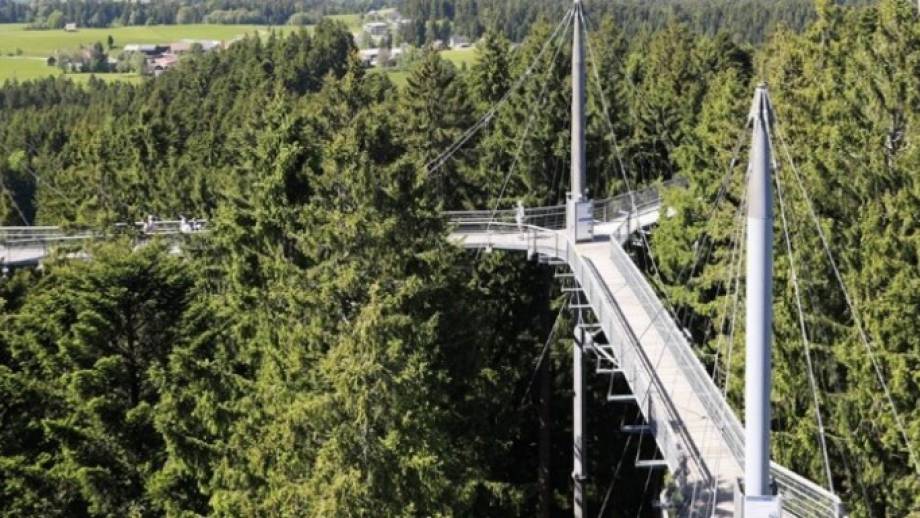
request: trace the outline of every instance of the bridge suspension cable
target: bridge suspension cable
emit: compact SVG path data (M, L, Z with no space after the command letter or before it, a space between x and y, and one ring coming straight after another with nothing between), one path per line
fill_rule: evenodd
M801 299L801 293L795 256L790 237L780 172L781 168L775 167L774 181L776 188L778 204L780 209L781 223L790 271L790 277L794 290L794 298L800 332L802 336L807 369L807 376L815 409L818 432L819 444L822 454L827 486L830 491L834 493L834 488L826 439L826 435L812 357L811 346L805 322ZM772 148L772 139L769 140ZM775 153L770 155L776 157Z
M608 127L620 174L630 196L631 209L635 211L637 205L634 198L632 186L620 151L608 104L601 85L597 62L590 39L586 38L588 42L587 48L592 67L592 77L599 96L604 117ZM728 191L734 171L740 157L740 151L743 143L744 131L749 125L739 131L732 155L714 202L710 207L708 220L710 219ZM693 247L694 251L692 262L683 268L678 277L680 280L686 276L687 280L695 274L698 265L707 260L712 250L713 244L711 240L702 241L707 235L703 234L695 240ZM640 337L653 328L655 322L665 314L672 316L676 322L680 322L674 310L667 297L662 297L663 303L660 309L653 315L647 327L640 333ZM665 285L650 245L645 235L640 232L640 237L647 252L652 266L652 272L661 286ZM712 477L713 483L713 493L712 504L715 505L718 477ZM706 435L715 430L717 423L709 422ZM582 17L586 32L589 25L583 14L579 13Z
M737 317L741 294L741 267L743 260L746 242L746 226L744 222L744 215L746 211L747 201L746 190L738 209L737 216L737 223L739 227L735 236L735 244L734 249L737 253L730 267L729 277L731 282L727 291L722 314L726 317L720 322L719 329L726 323L725 319L728 319L728 331L726 348L725 367L723 374L722 394L727 395L732 372L733 351ZM730 313L727 307L730 301L732 307Z
M920 474L920 465L904 424L885 377L876 353L873 349L854 301L845 285L836 260L830 248L828 239L821 225L813 204L805 186L798 168L790 152L781 129L777 126L776 131L798 188L805 202L808 214L817 231L824 252L827 257L837 283L841 289L846 304L851 314L861 342L866 350L877 379L883 391L894 418L895 424L907 450L910 461L914 466L914 471Z
M561 306L545 342L540 355L535 365L529 382L519 405L522 407L529 395L538 374L540 370L551 345L555 339L559 324L562 320L563 313L569 304L571 297L569 297Z
M502 181L499 193L491 210L490 216L485 230L488 232L492 225L499 207L503 200L507 187L520 160L525 142L529 134L537 113L544 103L548 92L549 77L553 70L559 55L563 46L564 36L568 33L567 29L572 20L571 10L566 25L562 32L558 33L559 37L555 51L547 69L538 100L537 107L530 111L524 130L519 136L511 164Z
M424 165L430 174L439 169L468 141L494 118L500 108L509 100L511 96L531 75L543 56L563 27L567 27L573 16L574 10L570 9L556 26L554 30L544 43L539 52L525 70L499 100L494 103L486 113L442 153Z

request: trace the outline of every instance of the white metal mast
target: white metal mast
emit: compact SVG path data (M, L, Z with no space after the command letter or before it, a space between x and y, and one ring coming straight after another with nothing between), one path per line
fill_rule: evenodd
M584 51L582 37L581 0L575 0L573 17L572 78L571 162L571 182L567 205L567 226L573 241L586 238L582 222L585 204L587 205L588 227L590 233L591 216L591 203L584 201L586 168L585 149L585 74ZM583 376L584 364L583 349L586 345L584 329L578 325L573 350L573 480L574 492L573 514L575 518L581 518L587 515L587 506L585 501L584 484L587 459L584 436L585 386Z
M593 223L592 205L586 196L585 105L585 87L586 81L581 0L575 0L573 18L572 76L571 135L571 182L567 203L567 228L574 241L592 239Z
M773 253L773 234L772 165L770 139L770 128L773 117L766 86L762 83L756 90L750 114L753 130L750 157L750 176L748 181L747 236L745 419L744 516L748 518L779 516L780 502L773 494L769 477L770 457L770 433L771 417L770 408L771 372Z

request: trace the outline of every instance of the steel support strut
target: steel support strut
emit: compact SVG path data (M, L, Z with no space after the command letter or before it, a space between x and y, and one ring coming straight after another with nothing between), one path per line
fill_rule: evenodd
M576 518L587 516L587 507L584 491L584 483L586 476L587 453L585 448L584 419L585 404L584 393L585 387L583 375L584 371L584 360L583 356L587 338L583 327L577 326L575 330L575 340L573 344L573 470L572 474L574 491L573 514ZM579 321L581 316L579 310Z

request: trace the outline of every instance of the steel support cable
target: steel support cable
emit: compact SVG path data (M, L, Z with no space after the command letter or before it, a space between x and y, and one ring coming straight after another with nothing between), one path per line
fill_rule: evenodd
M721 330L726 323L729 325L727 338L722 339L723 344L720 344L719 351L721 351L722 345L726 346L725 366L723 372L723 384L726 388L730 378L735 324L738 311L738 303L741 281L741 266L744 256L746 232L745 215L748 200L747 191L745 188L736 215L737 229L733 234L733 245L728 274L728 285L726 291L726 296L722 308L722 317L719 323L720 336L725 337ZM714 381L717 387L720 386L714 369ZM744 176L745 184L748 177L749 169ZM731 303L731 309L729 310L729 303Z
M586 37L588 51L591 62L594 82L601 100L602 107L610 132L621 175L629 193L632 209L637 210L633 191L624 166L606 99L601 86L597 64L590 39ZM716 208L724 195L729 184L730 174L737 162L743 141L744 131L750 125L746 125L739 133L728 168L715 202L712 207L707 218L711 218ZM653 267L653 271L660 282L662 282L655 259L645 235L640 232L644 244L648 252ZM589 24L586 17L580 12L582 21L587 30ZM697 257L689 275L693 276L696 266ZM693 246L699 246L699 239ZM680 279L685 272L681 272Z
M708 220L712 215L725 195L730 184L730 178L737 162L745 129L750 126L746 125L739 133L735 148L717 197L710 210ZM666 307L669 303L665 297L664 303L651 319L647 327L640 333L638 338L640 339L652 328L663 313L672 314ZM695 271L701 257L700 251L703 248L699 246L703 235L694 243L695 251L693 260L689 272L689 276L692 276ZM625 173L625 167L620 169L625 181L629 187L629 180ZM688 273L687 267L685 267L677 278L681 279ZM599 84L599 79L596 66L593 62L596 82ZM609 117L609 111L604 115L607 115L607 120L612 132L612 122ZM660 283L661 281L660 274L656 267L654 272ZM631 201L635 208L635 204L631 189L629 189ZM618 149L617 154L621 166L622 162ZM643 398L648 397L651 386ZM649 242L642 237L647 247ZM591 48L589 43L589 52L593 52ZM651 260L654 262L654 257L650 255ZM660 353L663 354L664 350Z
M910 461L914 464L915 472L920 473L920 463L917 458L903 422L883 373L881 366L875 352L872 348L855 304L846 287L824 231L821 226L812 202L806 190L797 166L793 160L781 130L777 127L777 134L799 189L806 203L809 215L815 226L824 251L827 256L836 280L842 291L846 303L857 329L860 339L866 350L878 381L882 388L900 434L905 444Z
M739 311L739 304L741 297L741 265L746 247L747 227L741 217L741 222L738 242L740 243L739 253L735 267L734 290L732 297L732 309L730 313L731 317L729 324L725 376L723 380L722 393L724 397L727 397L732 371L733 349L734 347L737 318ZM749 200L747 189L745 189L741 205L745 208L741 210L742 215L745 211ZM745 184L750 173L750 168L746 171L745 178Z
M526 400L529 395L544 360L549 350L550 346L555 339L558 327L565 310L571 301L571 297L567 297L569 298L561 305L541 352L527 387L519 405L522 408Z
M654 388L661 397L665 410L670 416L669 418L681 422L676 406L671 400L667 392L663 388L656 374L666 348L662 347L654 363L642 350L639 344L639 339L630 331L625 319L619 312L618 308L615 304L611 307L619 315L618 320L625 328L627 332L627 339L637 350L635 361L642 363L649 375L649 385L640 398L637 396L637 407L642 409ZM691 442L688 452L693 463L692 469L699 472L702 478L706 479L711 476L705 466L699 462L699 454ZM676 433L684 437L688 432L683 427ZM640 434L639 447L641 448L642 437ZM612 295L608 293L608 298L612 299ZM587 263L593 267L593 263Z
M530 76L553 40L554 40L563 26L568 26L573 15L574 9L570 9L544 43L537 55L521 75L497 102L472 126L463 133L458 139L439 155L425 164L425 169L432 173L444 165L446 161L495 116L500 108L507 102L510 97Z
M735 142L725 176L724 176L717 194L715 203L705 218L707 221L711 220L719 203L727 194L730 187L730 183L734 169L737 165L746 132L750 125L745 125L739 132ZM704 264L708 260L715 243L711 240L706 240L707 251L705 253L705 257L702 262ZM746 189L742 187L742 201L737 210L741 211L747 196ZM694 264L686 281L689 282L690 278L695 274L698 264ZM747 177L747 171L743 178L743 185L746 185ZM681 320L682 325L687 324ZM686 319L686 310L684 316Z
M734 170L737 163L745 128L740 131L734 148L733 155L721 184L715 200L709 212L707 219L711 218L715 210L719 205L727 193L731 178ZM707 258L712 249L712 243L710 242L706 253L701 253L704 247L700 246L700 240L705 236L701 236L694 244L694 258L691 264L688 278L693 275L704 254ZM631 205L634 211L636 210L636 205L634 196L622 163L621 156L618 149L616 151L621 168L621 172L628 189ZM647 331L652 328L663 312L668 313L663 303L661 309L654 315L649 324L637 338L641 339ZM666 348L663 347L655 363L656 369L663 356L664 352ZM686 265L677 278L683 278L689 273ZM642 398L643 401L650 396L652 385L649 386ZM612 135L613 133L613 126L609 116L609 112L605 113ZM594 67L595 79L599 85L596 66ZM661 283L661 278L656 266L655 273ZM643 234L643 239L647 248L650 248ZM697 488L696 484L694 487L694 499ZM655 258L650 255L653 262ZM591 48L589 44L589 53ZM616 146L614 136L614 145ZM710 423L714 426L716 423Z
M598 513L598 518L602 518L614 489L628 449L634 436L631 433L627 438L614 470L611 481L605 493L605 495ZM626 422L626 414L624 411L620 423L620 429L622 429ZM638 422L641 412L637 407L636 411L636 415L632 422Z
M728 170L720 188L719 194L710 213L710 217L726 193L730 180L731 174L737 161L737 155L740 149L740 138L743 134L743 130L742 132L735 147L735 155L732 159ZM661 316L663 312L667 313L664 303L661 308L653 317L648 325L638 337L640 339L644 336L647 331L653 327L657 319ZM695 246L695 255L690 272L691 277L695 270L701 256L700 251L701 247ZM663 357L666 347L663 347L655 364L656 370ZM643 396L643 401L650 396L651 384ZM699 484L695 484L692 500L695 500ZM679 278L683 278L687 271L686 266L679 276ZM746 196L738 210L740 214L746 200ZM716 476L712 477L714 486L717 486L718 480ZM704 441L708 434L712 428L709 427L704 435ZM692 516L699 510L694 508ZM709 422L711 426L715 426L715 422ZM699 240L694 244L699 246ZM711 505L715 505L714 499ZM666 336L662 338L667 340ZM742 224L742 231L744 227Z
M27 172L36 179L36 187L40 184L46 185L49 188L64 199L70 199L71 197L66 194L50 182L43 178L42 178L35 172L30 163L27 160L26 168ZM40 154L36 148L29 142L25 142L25 145L29 148L29 152L36 156Z
M24 225L30 226L31 224L26 216L24 212L16 200L14 195L12 191L6 185L1 176L0 179L0 186L9 199L11 203L12 208L14 208L18 214Z
M495 216L502 201L506 190L511 178L519 163L525 142L529 134L536 116L538 109L530 110L524 130L520 135L512 162L502 181L499 194L491 210L488 222L486 226L486 234L491 229ZM554 68L557 60L562 48L562 39L560 38L546 72L546 76L543 83L538 100L538 108L542 107L548 91L548 79L550 74ZM569 23L566 23L565 28L562 33L554 33L554 37L559 34L567 34L567 30ZM482 249L478 249L476 255L477 261L482 252ZM571 16L568 21L571 22Z
M650 111L652 107L646 98L639 95L639 88L630 75L626 71L625 63L614 53L613 56L624 71L623 76L629 84L641 104ZM673 152L676 146L670 135L666 135L662 142L669 153ZM638 121L640 117L638 113L630 106L630 111L634 118ZM587 17L582 17L587 30L592 30L588 22ZM658 119L655 122L656 129L659 129Z
M733 291L738 282L739 265L743 255L741 251L743 247L741 242L744 224L744 216L743 218L746 196L739 205L733 218L733 224L730 244L731 248L724 286L724 298L717 326L715 328L719 334L715 356L713 363L713 379L718 387L718 374L721 351L724 344L722 339L725 335L722 331L728 319L729 304L732 299Z
M497 198L492 210L486 231L488 232L489 228L502 201L509 182L520 160L524 145L540 107L544 104L548 90L549 77L556 64L559 55L562 48L562 39L560 39L552 59L549 64L538 99L537 109L531 110L524 130L520 136L513 160L504 178ZM562 34L567 34L567 30L564 30Z
M737 262L734 294L732 300L733 307L731 313L731 319L729 325L729 330L726 363L726 372L723 381L722 393L727 396L729 386L731 381L733 358L733 349L735 341L735 333L737 329L737 316L739 312L739 306L741 298L741 266L743 253L745 249L745 243L747 235L746 224L741 233L741 253Z
M612 143L620 172L629 195L632 211L637 211L637 206L631 183L628 177L619 147L618 141L609 111L609 107L602 87L601 86L596 57L593 51L593 46L588 35L588 25L586 17L584 15L583 10L579 9L577 13L581 19L583 28L585 33L584 38L587 44L588 56L591 63L592 75L601 103L604 116L609 128ZM650 247L644 234L640 231L639 233L642 238L649 256L654 272L658 277L658 269L656 261Z
M866 505L866 509L870 518L874 518L871 508L871 501L868 496L868 492L863 480L856 472L848 460L849 452L849 444L848 439L852 442L856 442L855 436L848 426L839 427L839 429L844 435L839 437L832 434L828 434L832 442L836 441L836 446L841 452L840 458L846 471L849 475L859 486L863 500ZM805 299L812 308L817 307L814 301L816 297L812 290L806 284L805 289ZM830 389L819 377L817 380L820 390L824 393L829 393ZM836 388L840 390L840 384L838 380Z
M781 218L782 228L790 271L790 277L793 285L795 302L799 326L803 342L807 368L808 379L815 407L819 438L819 444L821 448L826 476L829 490L834 493L834 487L831 472L828 451L826 442L825 431L811 353L811 347L804 318L796 262L790 238L779 168L774 165L774 181L776 186Z
M734 213L731 237L731 248L724 290L724 300L718 327L719 337L724 337L722 330L728 318L728 304L732 297L732 289L737 290L740 283L740 265L743 255L740 251L744 248L741 242L744 232L744 210L746 206L747 196L745 191L741 202ZM716 463L713 479L712 494L710 501L710 508L714 509L717 503L719 476L722 461L720 457ZM714 384L718 387L718 372L723 340L717 339L717 346L715 356L713 360L713 369L712 376ZM717 424L710 420L704 435L704 440L708 439L709 434Z
M645 504L645 498L647 494L650 484L653 469L649 468L648 470L646 481L644 486L642 495L640 499L640 504L636 514L636 518L640 517Z
M633 212L637 210L634 193L623 162L608 105L602 89L597 65L590 38L586 35L587 47L592 69L594 82L600 98L603 111L610 133L621 176L626 186ZM744 132L750 125L747 125L740 131L734 147L732 156L714 202L711 207L706 219L710 219L721 201L726 194L730 183L731 174L738 161L740 151L743 141ZM652 264L653 272L659 282L663 284L657 264L646 236L639 232ZM694 244L696 248L694 261L687 280L694 274L699 260L699 255L701 235ZM589 25L585 16L580 12L581 18L586 29ZM678 282L688 272L682 271L678 277ZM652 324L658 316L657 314L652 320ZM676 322L678 317L674 316Z
M690 264L685 265L677 277L677 281L680 283L682 279L688 280L695 272L703 255L700 251L704 248L699 245L705 236L700 236L694 243L694 257ZM672 314L673 309L669 310L668 307L670 304L666 297L660 297L663 302L660 309L656 311L643 331L637 336L640 340L649 330L653 328L657 321L663 314L667 314L674 320L675 324L679 323L678 318ZM730 167L724 176L722 186L707 215L706 220L711 219L715 210L726 194L725 186L729 183L734 167ZM737 157L733 157L731 164L734 165ZM662 283L660 275L656 273L658 280Z
M605 492L605 495L598 513L598 518L602 518L610 499L620 472L626 453L634 435L628 435L623 451L620 456L613 474L611 482Z
M644 393L642 399L638 404L641 409L650 398L653 387L658 391L661 397L666 397L675 410L679 409L686 413L690 411L678 406L673 400L673 394L669 394L663 387L657 387L650 376L649 384ZM651 367L653 371L657 373L668 347L666 345L668 339L662 336L662 339L666 340L665 345L662 346L654 363ZM691 498L691 505L695 499L699 481L694 486L693 494ZM707 475L708 470L704 471L705 466L697 466L697 468L703 476ZM645 332L651 328L651 323L645 330L642 335L639 336L636 343L638 344ZM640 435L638 448L641 450L642 439L642 435ZM691 514L691 518L695 514L696 510ZM637 450L637 460L639 453ZM645 495L643 491L643 500Z

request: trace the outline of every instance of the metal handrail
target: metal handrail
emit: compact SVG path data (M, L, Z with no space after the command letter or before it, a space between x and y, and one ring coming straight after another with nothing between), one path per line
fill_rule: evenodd
M144 222L114 224L114 231L103 232L81 229L74 230L51 226L19 227L0 227L0 265L6 266L20 264L34 264L47 255L51 247L80 243L93 240L102 240L116 236L129 229L134 229L140 233L135 235L140 241L161 236L174 236L185 233L192 234L204 233L208 231L206 220L187 220L188 228L182 229L182 220L162 220L154 222L154 228L147 228ZM25 254L25 258L20 257Z
M652 186L630 193L621 194L608 198L593 200L593 209L594 219L599 222L608 222L621 217L625 213L632 212L634 207L640 210L659 203L661 187L670 187L687 186L687 181L681 177L664 182L659 186ZM560 229L565 228L565 222L566 206L564 204L536 207L524 207L524 222L536 226L548 229ZM443 211L442 215L450 221L463 221L477 220L510 223L515 222L519 210L513 209Z
M651 286L619 244L611 241L611 258L624 275L648 313L653 317L653 325L673 355L680 360L678 364L714 422L720 423L719 431L738 463L744 465L744 433L740 422L722 394L715 386L710 376L677 326L671 315L665 308ZM798 516L843 516L843 503L837 495L778 464L771 462L771 473L784 497L784 507Z
M712 483L712 475L701 454L689 434L677 409L669 398L659 377L609 290L604 284L593 263L577 255L573 242L560 232L532 225L521 225L461 216L450 220L455 235L485 233L499 235L524 234L525 239L512 245L546 256L565 260L570 266L589 300L593 300L596 315L607 335L623 337L628 346L613 344L619 351L618 358L622 369L631 365L635 372L632 383L636 393L644 392L642 406L649 423L655 423L655 435L667 459L672 463L671 468L679 472L683 470L688 474L695 473L692 495L688 495L689 505L705 509L703 516L707 514L714 503L712 492L719 490ZM488 238L478 245L489 247L493 243ZM659 412L664 414L657 418L652 417Z
M701 485L702 489L694 500L701 502L707 508L703 515L707 515L712 502L711 491L719 489L714 487L712 474L688 431L680 414L670 397L653 364L643 349L639 340L609 289L601 280L600 274L591 260L578 258L587 265L592 275L589 280L600 289L604 296L617 323L620 333L632 347L634 353L640 360L650 383L640 402L640 407L644 405L644 400L651 400L651 390L653 386L657 393L658 399L663 406L667 415L665 419L654 419L649 415L649 421L663 422L666 428L674 428L681 440L663 441L665 443L683 444L686 454L693 460L701 479L697 484ZM603 322L603 308L597 318ZM612 328L604 331L611 332Z

